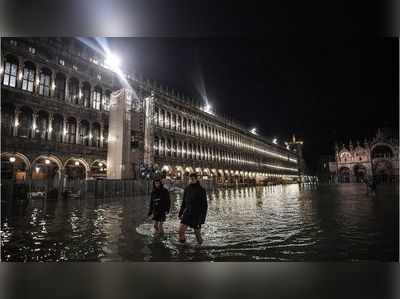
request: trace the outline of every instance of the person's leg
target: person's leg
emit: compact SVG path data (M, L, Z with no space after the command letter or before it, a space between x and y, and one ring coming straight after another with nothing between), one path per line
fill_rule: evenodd
M197 241L200 246L203 242L203 240L201 236L201 227L199 227L195 229L194 230L196 238Z
M186 241L186 232L187 226L185 224L181 223L179 229L179 241L183 243Z

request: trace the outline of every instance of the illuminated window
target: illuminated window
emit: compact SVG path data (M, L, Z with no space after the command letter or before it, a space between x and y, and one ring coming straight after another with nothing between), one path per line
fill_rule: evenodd
M65 100L65 93L66 83L66 79L65 75L61 74L62 73L57 73L55 81L55 97L60 100Z
M29 51L32 55L36 54L36 49L33 47L29 47L28 49Z
M35 77L35 65L34 67L33 63L27 62L24 64L23 75L22 90L33 92L34 83Z
M102 105L104 110L109 111L110 107L110 103L111 91L106 89L105 94L103 98L103 103Z
M51 72L47 68L43 68L40 73L39 88L39 94L45 96L49 97L50 95L50 90L51 76Z
M65 61L61 59L59 59L59 63L60 65L65 66Z
M97 87L96 86L93 93L92 108L93 108L97 110L100 110L100 106L101 102L102 92L101 88Z
M16 88L17 75L17 72L18 68L17 61L15 58L5 58L7 59L4 63L4 70L3 85L4 85Z

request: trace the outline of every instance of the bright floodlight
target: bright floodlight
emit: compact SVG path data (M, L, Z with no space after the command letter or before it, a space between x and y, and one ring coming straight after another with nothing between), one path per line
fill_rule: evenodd
M278 142L277 138L274 138L272 142L275 144L279 143Z
M250 131L252 134L257 135L257 128L252 128Z
M106 58L105 61L105 65L112 70L115 71L119 70L120 64L120 58L114 54L112 53L108 53Z
M206 113L213 114L212 110L212 106L208 103L207 102L203 109Z

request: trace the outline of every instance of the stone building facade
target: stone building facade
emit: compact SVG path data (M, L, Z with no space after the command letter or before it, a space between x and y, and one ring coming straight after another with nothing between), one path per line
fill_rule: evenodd
M354 182L362 182L366 179L374 178L378 182L398 182L399 176L399 150L398 139L392 136L389 130L378 130L376 136L370 140L365 139L361 145L358 141L354 145L351 140L347 146L343 144L341 148L335 145L335 161L329 163L329 168L331 175L331 182L345 183Z
M1 38L1 153L3 179L12 178L19 182L28 182L33 186L45 180L56 188L64 186L69 180L105 177L107 170L107 146L112 137L108 135L110 98L112 93L122 87L121 78L103 64L105 58L76 38ZM132 117L131 148L136 160L132 166L138 174L142 165L150 165L176 179L181 179L190 172L196 171L206 178L212 178L218 181L264 181L282 179L290 180L297 179L299 172L298 152L275 144L249 131L241 126L205 111L197 102L136 74L123 74L124 79L135 92L131 110Z

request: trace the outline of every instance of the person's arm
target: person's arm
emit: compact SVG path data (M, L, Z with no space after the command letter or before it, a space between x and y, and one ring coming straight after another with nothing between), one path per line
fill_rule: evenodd
M182 201L180 209L178 215L179 218L181 218L185 209L186 189L184 192Z

